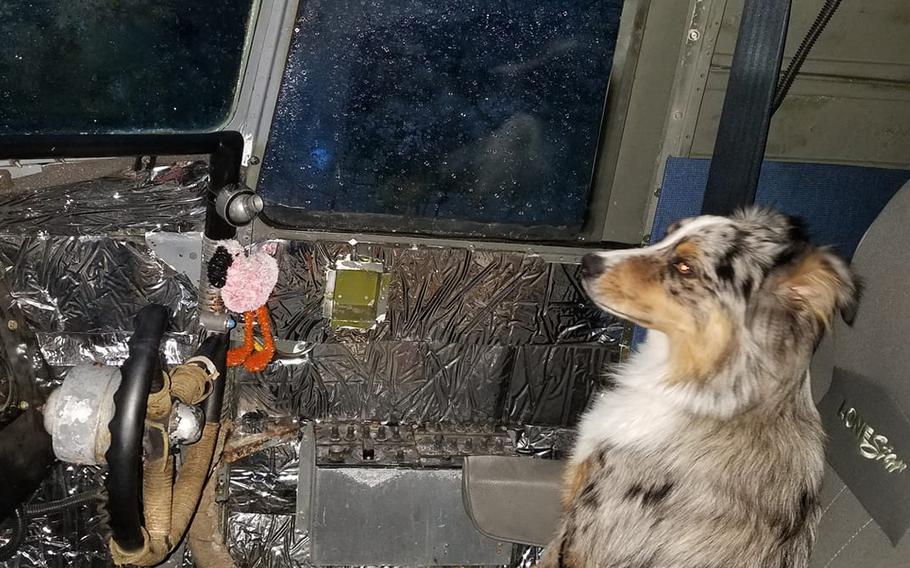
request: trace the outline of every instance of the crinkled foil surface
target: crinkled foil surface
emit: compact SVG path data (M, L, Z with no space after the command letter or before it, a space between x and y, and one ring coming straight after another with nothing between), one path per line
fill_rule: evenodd
M273 419L479 423L506 426L513 432L516 452L544 457L557 457L569 445L569 429L612 362L619 360L623 324L589 307L579 287L576 266L552 263L533 255L447 248L352 245L342 242L279 242L280 281L269 305L280 347L277 359L263 374L237 373L233 390L238 432L254 432ZM195 285L149 251L143 236L150 231L200 231L204 213L202 197L207 181L204 165L186 163L28 193L0 193L0 265L12 296L1 300L19 307L56 376L43 387L52 388L69 366L90 360L119 365L124 359L133 316L148 301L170 306L174 321L163 350L169 363L177 363L191 353L200 335L195 318ZM289 442L254 454L232 465L227 503L227 537L238 567L301 567L299 552L309 544L294 530L298 445ZM352 253L380 260L391 274L387 317L368 332L333 331L321 314L326 271L338 259ZM20 556L8 566L109 566L99 519L92 506L40 518L31 525ZM54 499L96 486L99 470L60 464L34 500ZM516 546L513 566L531 566L536 550Z
M204 217L203 194L207 186L207 169L205 163L180 163L143 172L124 172L120 175L68 185L18 192L14 188L0 193L0 268L11 295L0 300L18 308L36 338L44 360L53 372L41 387L48 391L57 385L69 367L87 361L118 365L124 361L136 311L151 301L171 307L174 330L165 339L163 350L168 363L180 362L191 353L199 337L195 319L195 285L149 253L144 236L148 231L199 231ZM5 564L12 567L104 567L112 565L106 547L103 518L92 504L33 518L17 557ZM59 463L31 502L35 503L57 499L99 487L102 471L98 468Z

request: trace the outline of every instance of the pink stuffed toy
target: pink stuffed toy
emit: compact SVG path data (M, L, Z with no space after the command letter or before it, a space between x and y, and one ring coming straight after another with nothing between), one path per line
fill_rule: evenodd
M279 272L277 262L269 253L261 251L246 255L238 242L231 240L221 242L209 266L209 280L213 285L222 284L221 296L226 308L244 316L244 344L228 352L228 366L244 365L248 371L257 372L264 370L273 358L275 349L270 324L267 302L277 282ZM254 319L258 321L264 342L264 348L260 351L255 351L253 328ZM226 265L226 273L220 274Z

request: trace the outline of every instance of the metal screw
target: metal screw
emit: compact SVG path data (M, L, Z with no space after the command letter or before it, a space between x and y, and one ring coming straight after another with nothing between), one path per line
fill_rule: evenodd
M343 461L343 447L336 445L330 446L329 455L329 460L333 462L338 462Z
M355 427L352 425L348 425L346 431L346 439L351 440L355 439Z
M18 328L18 322L15 320L10 320L7 322L7 326L10 331L16 331Z
M340 439L340 435L339 428L336 424L331 427L331 432L330 434L331 440L335 441Z
M377 431L376 438L378 440L385 440L386 436L386 430L385 426L381 425L380 425Z
M27 410L30 406L28 402L26 401L21 401L18 406L20 410Z
M261 161L259 157L254 155L250 156L248 164L253 166L258 165Z
M674 111L672 116L674 120L680 120L684 117L682 111L678 110Z
M691 41L698 41L700 38L700 34L699 30L695 29L690 29L688 33L688 39Z

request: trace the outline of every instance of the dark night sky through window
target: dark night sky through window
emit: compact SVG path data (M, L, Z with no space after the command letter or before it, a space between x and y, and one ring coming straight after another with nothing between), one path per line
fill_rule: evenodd
M0 2L0 134L65 134L119 132L184 132L216 129L228 119L234 102L254 0L220 0L216 2L189 2L176 0L33 0L26 2Z
M560 227L565 238L574 238L585 219L606 91L623 1L481 0L311 0L302 3L260 178L269 216L287 224L326 224L336 228L378 229L443 220L481 224Z

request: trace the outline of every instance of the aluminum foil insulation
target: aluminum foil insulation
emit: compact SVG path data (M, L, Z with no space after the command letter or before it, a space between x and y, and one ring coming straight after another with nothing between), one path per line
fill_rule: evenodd
M39 567L54 568L76 567L81 568L105 568L111 566L106 544L103 514L99 514L97 504L85 504L65 511L34 517L29 523L25 538L19 549L18 556L4 564L11 568ZM100 487L102 480L102 469L60 463L56 467L31 502L36 503L58 499Z
M616 345L621 337L622 325L615 319L592 307L585 300L578 281L576 265L551 263L536 255L457 249L357 245L353 247L347 243L315 243L294 241L285 244L278 257L281 275L270 305L278 338L300 341L332 343L366 343L378 341L417 341L495 345L560 344ZM355 247L358 256L378 260L392 274L386 321L369 332L347 331L333 332L322 316L322 301L327 270L352 252Z
M570 427L596 387L605 383L605 371L620 358L624 329L622 322L589 307L581 292L576 266L550 263L538 256L459 249L352 245L345 243L284 242L277 253L282 273L270 306L279 340L277 360L263 373L238 372L236 379L237 425L244 432L257 432L274 420L433 422L448 424L494 424L510 426L516 453L544 457L562 457L572 442ZM230 546L240 566L303 566L300 553L309 547L308 537L294 530L296 477L299 464L296 442L263 451L235 463L231 468L228 501ZM386 318L368 331L333 330L322 314L326 270L351 253L381 262L391 274ZM538 551L528 547L515 547L512 566L532 566Z
M139 173L128 171L120 175L67 185L20 191L15 188L0 194L0 271L11 294L0 301L19 309L42 351L33 362L41 389L48 391L57 385L68 367L91 360L119 366L125 358L135 312L150 301L172 307L173 329L164 342L164 353L169 364L180 362L192 352L198 339L195 317L195 284L156 258L145 244L144 233L157 230L180 231L199 230L204 216L203 194L207 181L206 164L180 163ZM99 567L111 565L102 528L102 518L91 504L33 519L18 555L8 566L63 567ZM33 499L38 502L56 499L99 487L99 469L59 464Z
M227 508L233 513L260 513L274 515L294 515L296 511L296 500L299 463L298 444L288 443L253 454L231 465L230 474L230 487Z
M8 269L6 277L16 302L23 311L29 324L39 332L86 333L131 330L134 313L151 301L171 306L174 316L174 329L186 329L192 325L195 296L194 285L150 256L144 242L137 240L124 240L103 236L79 237L0 235L0 263Z
M205 207L202 197L208 181L207 164L200 162L184 162L139 172L125 171L120 175L65 185L20 191L15 188L0 193L0 231L10 234L29 235L81 236L88 235L140 235L152 230L181 232L200 227L204 219Z
M278 341L279 358L263 373L238 372L233 390L239 429L253 433L271 419L406 421L504 425L512 428L516 452L545 457L559 456L569 444L569 428L610 365L618 360L624 329L618 321L589 307L580 291L576 266L551 263L533 255L457 249L357 245L323 242L281 242L277 253L281 276L270 306ZM149 231L187 232L201 228L206 174L200 164L179 164L142 174L133 173L21 194L0 194L0 264L12 295L1 300L19 306L38 340L44 359L55 372L42 387L52 388L66 368L84 360L122 364L135 312L151 300L171 307L174 323L163 348L169 364L184 360L198 340L195 282L167 265L148 248L143 236ZM299 552L308 546L307 537L293 530L298 455L295 442L270 448L232 464L227 498L229 543L239 566L301 566ZM386 318L368 331L333 330L322 314L327 269L351 253L380 262L390 275ZM109 566L109 561L94 509L85 507L35 522L16 566ZM96 486L96 470L61 465L41 491L41 498L51 499ZM513 565L528 566L534 550L516 549Z
M49 364L58 368L67 368L78 362L90 361L119 366L123 364L128 356L127 344L131 332L123 331L115 332L64 332L38 333L37 337L42 353ZM177 333L168 334L162 343L162 353L164 361L167 365L175 365L181 363L193 353L198 337L191 332Z
M295 515L274 515L238 512L230 514L227 519L228 533L231 554L238 567L251 568L303 568L307 565L295 559L300 557L302 548L308 545L306 537L301 537L295 528Z
M593 389L603 382L604 370L619 359L623 323L590 307L583 299L575 266L550 263L534 255L434 248L359 247L358 253L380 261L391 274L387 317L370 331L333 330L321 315L326 269L352 250L349 244L289 242L278 253L281 277L269 306L279 340L277 361L263 374L240 373L238 380L239 414L256 411L275 417L416 421L488 422L512 425L568 426L584 407Z

